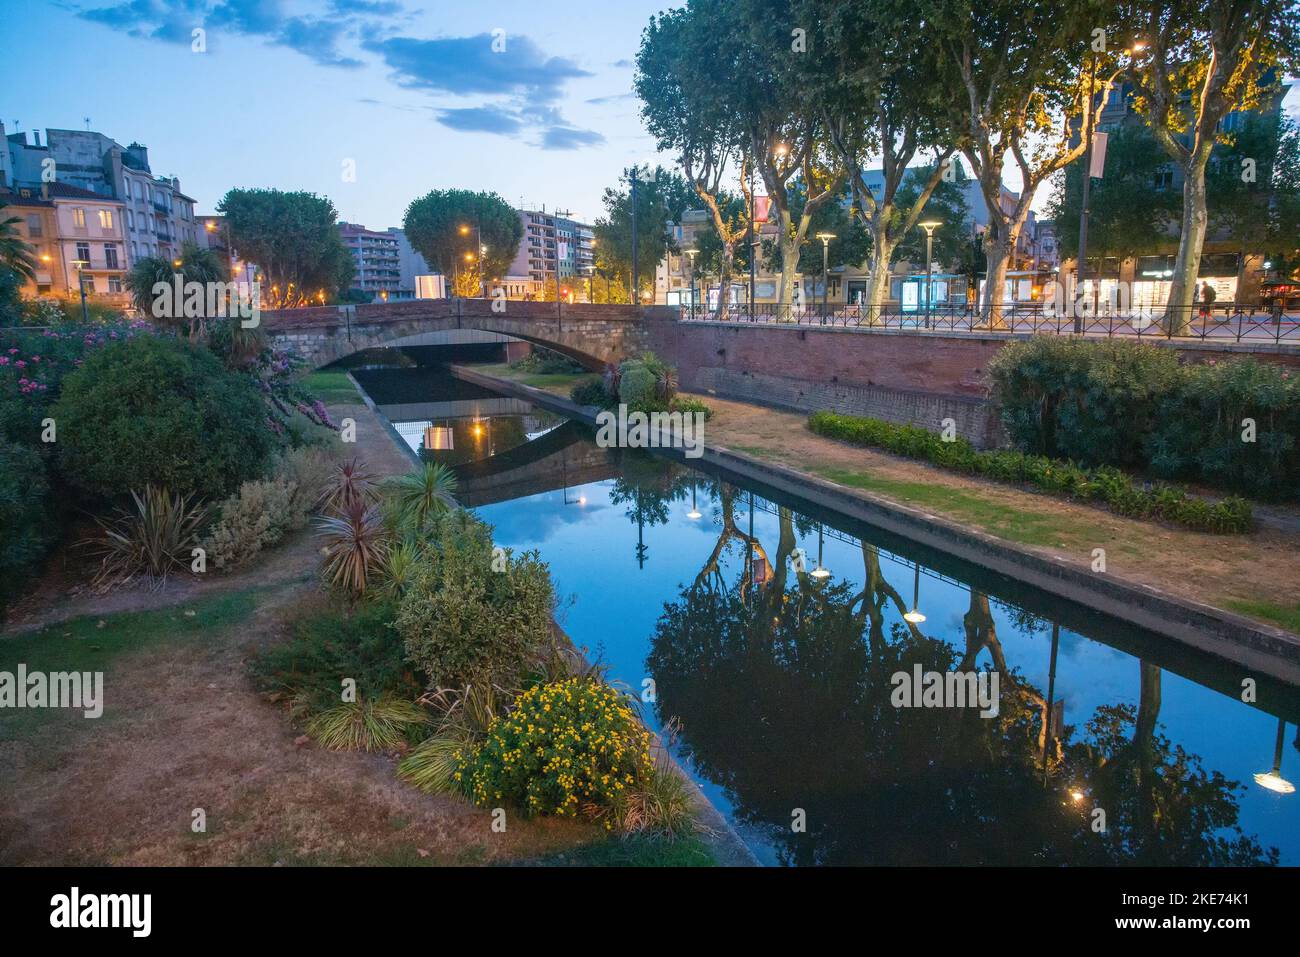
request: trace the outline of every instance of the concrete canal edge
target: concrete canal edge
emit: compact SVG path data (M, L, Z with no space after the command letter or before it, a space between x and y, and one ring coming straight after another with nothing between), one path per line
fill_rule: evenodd
M1293 685L1300 684L1300 637L1210 605L1175 596L1146 585L1077 568L920 509L893 503L864 490L853 489L727 448L707 445L700 461L901 536L1180 643ZM597 410L529 386L483 374L463 366L450 367L456 376L594 426ZM680 449L664 449L660 452L683 460Z
M665 748L659 735L655 734L652 746L656 759L663 758L672 772L683 781L691 796L696 821L701 825L702 830L697 836L708 848L718 866L729 867L757 867L762 865L732 826L707 797L698 785ZM383 426L394 443L417 466L422 465L419 456L376 408L375 404L349 372L348 377L366 406ZM581 654L581 649L554 620L554 630ZM481 377L494 386L499 380Z

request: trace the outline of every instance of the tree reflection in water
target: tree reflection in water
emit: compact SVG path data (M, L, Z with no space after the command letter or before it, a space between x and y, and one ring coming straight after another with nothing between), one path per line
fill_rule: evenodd
M1044 696L1006 663L987 595L973 590L960 649L900 619L908 605L884 576L876 547L861 543L862 588L846 580L818 580L794 568L795 521L788 509L779 509L776 549L770 552L735 520L738 490L715 482L717 542L699 573L660 617L646 666L657 685L659 718L681 720L681 747L701 776L725 789L740 823L762 832L785 864L1129 864L1228 865L1276 862L1277 856L1237 826L1239 785L1214 772L1158 732L1160 669L1142 662L1140 706L1099 706L1076 742L1069 726L1045 743L1048 707ZM889 701L894 672L970 670L985 649L1001 677L1001 707L997 718L981 719L977 709L894 708ZM752 554L767 558L771 575L757 584ZM791 832L796 808L806 812L807 833ZM666 499L680 494L676 481L660 481ZM1105 811L1105 832L1093 831L1095 809ZM641 498L632 497L637 511L657 516Z

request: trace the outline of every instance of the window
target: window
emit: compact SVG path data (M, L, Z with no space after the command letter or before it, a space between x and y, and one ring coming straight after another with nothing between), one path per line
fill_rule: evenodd
M81 281L87 293L92 294L96 291L95 278L90 275L85 275Z
M104 248L106 268L114 269L119 268L118 255L115 244L105 244Z
M133 213L129 208L125 212L125 219L128 229L133 231L135 227Z
M108 209L101 209L97 211L101 229L110 230L113 228L113 220L112 211Z
M29 238L39 238L43 236L43 229L40 214L27 214L26 219L27 230Z
M138 260L139 256L137 243L133 241L130 245L131 257L133 261Z
M78 207L72 209L72 214L74 227L81 228L85 228L86 224L85 215L85 209Z
M110 293L120 293L123 291L122 278L120 275L113 275L108 277L108 289Z
M76 243L76 258L83 263L88 265L90 261L90 247L88 243Z

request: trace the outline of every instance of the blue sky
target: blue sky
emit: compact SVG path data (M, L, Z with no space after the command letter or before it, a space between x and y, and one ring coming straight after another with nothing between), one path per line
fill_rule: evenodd
M180 176L183 188L208 212L227 189L238 185L306 189L331 197L343 218L378 228L399 224L408 201L435 187L494 189L511 203L572 210L576 217L591 219L600 213L600 195L626 165L656 160L653 141L643 132L631 88L633 59L646 21L671 0L616 0L556 3L521 0L313 0L0 0L0 116L8 131L89 126L126 144L135 139L148 146L154 173ZM206 53L191 50L195 28L205 30ZM355 163L355 182L344 179L347 160Z
M376 228L398 225L409 201L433 188L495 189L511 204L566 209L589 222L601 212L600 194L630 164L660 160L638 117L631 64L648 17L677 0L155 0L0 0L0 116L8 131L91 126L125 144L137 140L148 146L154 173L176 175L206 213L231 186L306 189L331 197L342 218ZM205 30L206 52L192 51L195 28ZM1300 102L1300 84L1286 100L1293 113ZM1008 163L1008 186L1019 186L1013 163ZM1044 204L1049 190L1042 188L1034 206Z

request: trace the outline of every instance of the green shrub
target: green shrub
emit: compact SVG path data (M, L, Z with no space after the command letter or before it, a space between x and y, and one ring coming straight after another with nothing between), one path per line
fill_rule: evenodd
M571 358L549 350L535 350L528 355L510 364L510 368L519 371L535 374L549 375L554 374L578 374L585 371L581 365Z
M1110 465L1150 472L1162 478L1195 481L1267 498L1300 497L1300 380L1285 368L1251 358L1180 364L1175 350L1123 340L1088 340L1043 336L1003 346L988 366L992 395L999 405L1002 422L1013 443L1024 452L1077 461L1089 466ZM1254 441L1243 438L1248 420L1254 422Z
M571 399L579 405L604 407L612 403L601 379L597 378L575 384L571 390L570 395Z
M972 473L999 481L1031 484L1044 492L1084 500L1103 501L1114 513L1135 518L1157 518L1195 530L1224 533L1245 533L1252 528L1253 518L1250 504L1233 496L1214 503L1189 496L1183 489L1162 484L1147 490L1117 468L1106 465L1090 471L1072 462L1006 450L978 451L962 439L946 442L938 435L913 426L897 425L879 420L818 411L807 419L811 431L862 446L882 448L897 455L924 460L941 467Z
M245 482L237 493L220 504L218 518L204 543L208 558L218 570L228 570L250 561L263 550L278 543L288 531L302 526L307 513L297 510L293 486L279 478L273 480Z
M1300 378L1280 367L1250 358L1225 362L1210 362L1184 367L1179 389L1161 398L1157 420L1145 442L1152 472L1162 477L1201 481L1221 487L1240 489L1258 497L1272 499L1300 497ZM1254 423L1254 441L1246 441L1248 421Z
M612 808L649 776L653 769L649 734L633 710L628 697L599 680L572 678L561 681L535 685L518 696L509 714L492 722L482 745L466 755L453 775L474 803L487 806L509 802L529 814L549 814L572 817L589 809ZM607 818L606 827L613 830L614 822Z
M401 600L396 626L404 640L409 661L429 675L432 687L457 687L485 683L515 688L532 661L552 640L553 590L547 566L531 551L515 557L507 551L494 552L489 527L460 512L441 517L432 531L424 562L418 567Z
M350 610L335 605L303 615L292 623L292 637L287 643L268 649L253 660L251 670L258 689L295 700L306 714L321 713L342 704L343 679L354 679L359 700L376 700L386 695L412 700L422 692L425 681L405 660L402 640L390 624L398 611L394 601L365 602Z
M652 404L656 398L656 379L654 373L642 364L626 362L622 366L619 391L619 401L631 407Z
M13 594L18 584L34 571L45 554L50 541L51 521L49 493L44 464L39 454L31 449L0 439L0 600Z
M168 338L139 336L103 347L63 381L62 396L50 412L58 424L59 461L65 480L94 495L110 498L150 484L164 486L178 494L225 495L262 474L275 444L267 424L264 404L251 380L226 371L210 353Z

